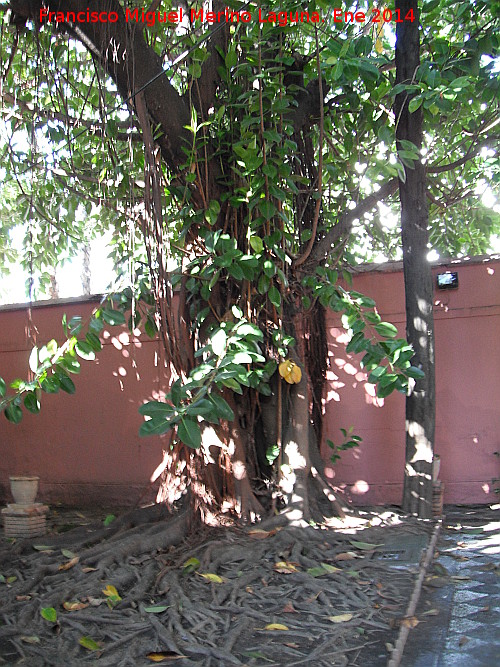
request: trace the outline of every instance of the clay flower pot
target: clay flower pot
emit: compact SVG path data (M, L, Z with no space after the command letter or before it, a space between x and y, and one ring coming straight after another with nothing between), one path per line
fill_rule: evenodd
M16 504L23 505L33 505L37 495L39 482L39 476L10 476L10 486L12 495Z

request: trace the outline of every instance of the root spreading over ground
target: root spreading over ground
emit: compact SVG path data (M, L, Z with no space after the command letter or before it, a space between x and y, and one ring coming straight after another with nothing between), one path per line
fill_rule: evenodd
M391 640L403 615L415 576L415 569L394 570L373 558L373 547L392 531L412 531L412 524L372 525L367 514L360 532L347 531L325 526L239 529L201 529L179 543L186 529L183 514L164 519L161 508L154 508L145 521L141 513L114 522L108 529L87 524L71 531L17 543L0 538L0 664L23 664L31 667L94 664L117 667L172 663L180 667L281 666L374 665L372 647Z

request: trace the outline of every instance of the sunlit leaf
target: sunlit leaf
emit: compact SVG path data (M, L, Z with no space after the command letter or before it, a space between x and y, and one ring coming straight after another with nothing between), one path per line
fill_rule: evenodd
M352 619L354 614L350 613L346 613L344 614L336 615L328 617L328 620L334 623L341 623L346 622Z
M270 631L285 631L289 630L288 626L278 623L273 623L266 625L264 629Z
M211 573L196 573L198 574L205 579L210 582L219 584L224 583L224 579L218 575Z

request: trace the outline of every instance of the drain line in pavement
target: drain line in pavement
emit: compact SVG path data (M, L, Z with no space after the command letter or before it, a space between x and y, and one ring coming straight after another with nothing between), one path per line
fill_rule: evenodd
M434 552L441 527L442 521L440 520L436 526L429 544L423 564L421 565L419 574L404 618L410 618L414 616L420 596L423 582L430 564L433 558ZM410 624L406 624L402 623L400 630L399 635L386 667L399 667L402 658L404 649L410 630Z

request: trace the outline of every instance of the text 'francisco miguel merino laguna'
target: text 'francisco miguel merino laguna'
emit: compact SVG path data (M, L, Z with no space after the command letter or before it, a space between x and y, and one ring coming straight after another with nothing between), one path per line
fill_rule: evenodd
M282 26L292 23L319 23L324 21L317 12L298 11L294 12L280 11L275 12L271 11L267 12L259 8L257 14L246 11L236 11L227 7L222 11L214 12L201 9L191 9L187 17L191 23L200 22L209 24L218 23L248 23L253 20L262 23L273 23ZM118 12L110 11L93 11L88 8L82 11L52 11L42 8L39 17L40 23L48 22L77 24L88 23L117 23L120 19ZM141 23L151 28L157 23L181 23L185 20L186 14L181 6L175 11L148 11L144 9L125 9L125 22Z

